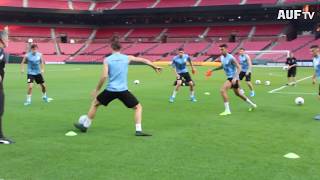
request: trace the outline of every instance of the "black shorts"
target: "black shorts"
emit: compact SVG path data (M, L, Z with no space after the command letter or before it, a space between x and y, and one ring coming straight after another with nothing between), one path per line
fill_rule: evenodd
M288 72L287 77L296 77L296 68L292 68L288 70Z
M247 82L251 81L251 74L250 72L247 76L246 73L246 72L241 71L239 75L239 79L242 80L243 80L244 76L245 77L245 81L249 81Z
M231 88L236 89L238 89L240 87L239 84L239 80L236 81L236 84L232 84L232 82L233 78L228 78L227 80L231 82L232 85Z
M45 82L43 78L42 74L33 75L29 74L27 76L27 83L33 83L34 81L38 84L43 84Z
M176 79L178 80L183 80L187 83L188 83L192 81L190 74L187 72L185 73L178 73L179 77L179 78Z
M132 108L139 104L139 102L133 94L129 91L128 90L120 92L113 92L106 90L102 91L97 97L97 99L102 105L106 106L115 99L118 99L124 103L122 104L125 104L127 108Z

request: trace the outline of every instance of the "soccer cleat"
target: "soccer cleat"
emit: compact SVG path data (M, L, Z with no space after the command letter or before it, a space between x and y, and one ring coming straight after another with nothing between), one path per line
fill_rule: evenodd
M255 103L253 106L249 108L249 112L250 112L254 111L257 107L257 105Z
M197 102L196 98L195 97L191 97L190 101L191 100L193 102Z
M173 103L175 98L172 96L171 96L169 100L170 103Z
M0 138L0 144L12 144L15 142L11 140L3 137L4 138Z
M255 92L253 91L250 92L250 97L254 97L255 96Z
M135 136L153 136L150 134L144 133L141 131L136 131Z
M53 99L46 96L44 96L41 98L45 101L44 102L48 103L52 101Z
M78 123L74 123L74 127L81 131L81 132L86 133L88 128L84 127L83 124Z
M219 114L220 116L224 116L231 115L231 112L229 111L225 111Z
M31 105L31 101L26 101L24 104L24 106L28 106Z

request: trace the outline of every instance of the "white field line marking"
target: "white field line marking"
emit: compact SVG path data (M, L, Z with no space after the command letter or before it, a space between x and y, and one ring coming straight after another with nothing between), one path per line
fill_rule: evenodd
M274 92L274 94L282 94L297 95L316 95L316 93L305 93L301 92L303 93L299 92Z
M274 89L268 92L269 93L274 93L283 89L289 86L284 86L286 85L282 86L279 88ZM297 80L296 84L297 83L298 83L307 79L311 78L313 76L310 76Z

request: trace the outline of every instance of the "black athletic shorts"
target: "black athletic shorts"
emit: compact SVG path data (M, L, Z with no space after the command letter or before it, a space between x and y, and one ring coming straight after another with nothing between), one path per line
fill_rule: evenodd
M27 83L33 83L34 81L38 84L43 84L45 82L43 78L42 74L33 75L29 74L27 76Z
M288 72L287 77L296 77L296 70L297 72L296 68L292 67L294 68L289 69Z
M236 81L236 84L232 84L232 82L233 78L228 78L227 80L231 82L232 85L231 88L236 89L238 89L240 87L239 84L239 80Z
M250 80L251 82L251 74L250 72L247 76L246 73L246 72L241 71L239 75L239 79L242 80L243 80L244 76L246 79L245 80L249 82Z
M188 82L192 81L190 74L187 72L185 73L178 73L179 77L179 78L176 79L179 80L183 80L187 83L190 83Z
M97 97L97 99L102 105L106 106L115 99L118 99L124 103L122 104L125 104L127 108L132 108L139 104L139 102L133 94L129 91L128 90L120 92L113 92L106 90L102 91Z

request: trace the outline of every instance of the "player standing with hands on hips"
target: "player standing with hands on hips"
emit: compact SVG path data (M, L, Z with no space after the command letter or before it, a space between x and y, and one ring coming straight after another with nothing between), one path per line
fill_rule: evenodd
M171 96L169 100L169 102L173 103L176 97L176 95L180 88L184 79L189 86L190 88L190 99L192 102L196 102L197 101L195 97L194 87L195 85L188 71L187 64L188 61L191 67L193 75L194 73L195 75L196 71L192 63L190 56L184 53L184 49L180 48L178 50L178 55L173 58L172 62L172 66L174 69L175 74L177 78L176 83L176 85L172 95Z
M4 104L5 100L4 93L4 89L3 84L5 72L4 72L6 61L6 55L4 51L4 49L7 45L8 39L8 27L7 25L1 33L0 31L0 144L12 144L13 142L13 141L7 138L5 138L3 131L2 116L3 118L4 110Z

